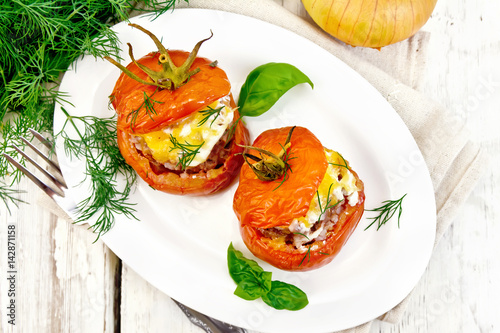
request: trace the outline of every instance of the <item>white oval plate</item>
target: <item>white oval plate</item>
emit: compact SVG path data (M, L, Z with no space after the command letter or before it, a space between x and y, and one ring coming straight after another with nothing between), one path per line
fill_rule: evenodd
M374 227L364 231L374 213L367 212L346 246L330 265L311 272L293 273L278 270L259 260L264 269L273 272L273 279L295 284L307 293L310 303L306 308L295 312L273 310L260 300L249 302L232 295L236 286L227 273L226 250L231 242L249 258L254 258L245 247L239 235L238 222L232 210L232 198L236 184L219 194L200 198L175 196L155 191L140 179L130 201L136 203L138 221L119 216L113 229L103 237L104 242L128 265L154 286L184 304L210 316L238 326L265 332L319 332L339 330L362 324L388 311L408 295L423 273L430 257L435 235L435 205L432 184L422 156L408 129L393 109L371 85L349 67L317 45L282 28L251 18L220 11L193 9L177 9L151 22L144 16L130 20L152 31L170 48L191 50L196 42L214 33L213 38L202 45L199 55L219 62L219 66L227 72L236 99L247 74L257 66L270 62L286 62L294 65L308 75L315 85L313 90L305 84L292 88L266 115L245 119L253 139L265 129L293 125L308 127L327 147L341 152L364 181L366 189L366 209L378 208L384 200L399 198L407 192L399 229L395 218L378 230ZM73 115L112 116L107 100L120 71L108 62L85 56L65 74L60 90L70 93L69 101L75 106L64 106ZM79 201L89 196L88 182L84 180L85 162L67 158L59 139L57 153L73 197ZM114 27L122 43L122 57L129 62L125 43L130 42L137 58L156 49L152 41L142 32L121 23ZM61 131L65 118L58 106L55 113L55 133Z

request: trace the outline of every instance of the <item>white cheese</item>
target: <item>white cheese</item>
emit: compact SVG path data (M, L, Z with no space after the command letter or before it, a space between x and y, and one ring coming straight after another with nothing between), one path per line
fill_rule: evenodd
M348 204L352 206L356 205L358 201L358 189L356 185L356 179L346 166L345 161L337 152L325 149L325 155L329 163L324 177L318 188L317 195L314 196L310 204L309 209L304 217L297 218L292 221L289 227L290 232L294 233L294 246L300 250L308 249L302 245L314 239L321 240L326 236L326 230L339 220L337 215L329 216L328 221L325 221L326 206L331 207L337 204L340 209L340 202L347 197ZM310 228L318 221L322 221L319 227L314 231ZM338 214L339 210L338 208L335 214ZM320 201L318 203L318 196Z
M192 152L192 160L184 166L189 167L197 166L206 161L213 148L220 139L233 120L234 116L234 110L229 105L229 97L226 96L218 101L213 103L209 106L159 131L140 135L147 145L146 149L150 152L154 159L160 163L173 166L177 165L185 153L187 152L171 141L173 136L180 145L186 145ZM210 108L217 111L210 115L202 112Z

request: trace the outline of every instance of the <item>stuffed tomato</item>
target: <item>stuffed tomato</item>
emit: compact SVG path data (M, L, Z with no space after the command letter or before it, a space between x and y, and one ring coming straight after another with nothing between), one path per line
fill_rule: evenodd
M237 175L243 162L241 146L248 142L248 131L240 121L238 112L230 91L231 86L225 72L213 61L197 56L198 49L205 40L198 43L191 53L175 50L166 50L152 33L137 25L132 25L149 35L158 47L158 51L150 53L137 60L134 59L130 44L129 51L132 62L125 67L111 59L106 58L123 70L110 97L111 102L117 113L117 140L120 151L126 162L133 167L140 177L155 189L174 194L204 195L216 192L228 186Z
M239 220L242 239L250 251L257 257L282 270L304 271L318 268L332 261L344 245L356 227L364 211L364 185L345 159L338 153L323 147L321 143L308 129L300 127L292 128L287 127L263 132L247 150L243 155L248 163L241 168L239 184L234 197L233 208ZM269 170L281 169L276 165L285 166L273 177L262 177L262 173L269 175Z

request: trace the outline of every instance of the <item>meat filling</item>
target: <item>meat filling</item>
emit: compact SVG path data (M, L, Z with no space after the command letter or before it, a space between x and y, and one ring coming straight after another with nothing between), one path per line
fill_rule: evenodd
M188 167L183 171L181 164L164 163L162 164L154 159L149 148L142 138L138 136L134 137L134 142L138 152L148 159L152 168L155 173L172 172L179 174L185 173L190 174L204 173L209 170L216 169L222 166L230 155L231 143L232 139L228 141L229 137L229 129L231 126L225 132L211 151L206 161L196 166Z
M346 195L343 201L331 208L325 211L325 212L318 221L313 224L310 228L306 228L303 224L298 223L295 221L291 223L289 227L274 227L265 229L261 228L257 229L262 233L263 236L274 240L278 239L282 239L285 245L290 247L294 250L298 250L304 252L308 250L308 246L318 241L325 240L330 232L334 232L335 227L341 214L349 203L349 199Z

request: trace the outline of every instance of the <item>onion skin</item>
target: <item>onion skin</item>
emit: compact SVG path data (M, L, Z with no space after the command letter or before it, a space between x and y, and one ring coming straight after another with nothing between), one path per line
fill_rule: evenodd
M435 7L437 0L302 0L306 10L312 18L323 30L342 41L353 46L360 46L380 49L381 47L396 43L412 36L426 23Z

